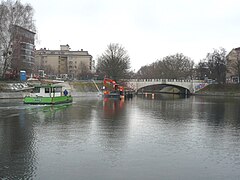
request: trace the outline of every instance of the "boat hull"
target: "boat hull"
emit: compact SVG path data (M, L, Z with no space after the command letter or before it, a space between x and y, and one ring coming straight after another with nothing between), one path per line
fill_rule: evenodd
M119 95L115 94L104 94L103 97L106 98L116 98L120 99L120 95L118 94Z
M124 99L124 96L119 94L120 93L110 93L108 94L104 94L103 97L105 98L109 98L120 99Z
M67 96L51 97L44 97L38 96L34 97L26 96L24 99L24 103L27 104L54 104L69 103L73 101L73 100L72 96Z

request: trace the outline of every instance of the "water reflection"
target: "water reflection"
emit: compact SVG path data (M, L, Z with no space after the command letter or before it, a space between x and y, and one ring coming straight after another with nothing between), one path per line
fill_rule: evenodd
M102 151L103 154L108 156L112 156L107 159L111 159L112 164L114 167L114 165L117 160L119 156L119 155L126 144L128 138L129 124L130 119L127 115L126 106L125 106L128 101L121 100L115 99L109 99L107 98L102 100L102 111L98 111L98 122L97 127L98 127L97 131L99 132L99 142L101 143Z
M19 101L0 101L0 179L47 179L51 178L56 179L148 179L190 179L239 179L240 158L239 154L240 148L240 114L239 110L240 104L239 98L228 98L198 97L182 98L177 95L165 95L163 96L156 96L154 100L150 97L141 96L125 101L111 99L87 98L75 98L73 104L54 106L34 106L24 105Z
M201 97L192 97L193 101L193 105L195 112L196 118L209 124L208 125L208 126L213 127L220 126L224 127L225 126L231 126L236 128L240 128L240 113L239 109L240 103L239 98L225 98L217 96L218 97L203 97L199 96Z
M25 105L19 100L0 100L0 112L1 116L0 121L0 176L1 179L34 179L37 170L38 148L36 142L36 129L34 128L37 124L47 123L45 122L57 120L62 117L64 113L64 109L68 108L70 105L43 106L31 105Z
M123 112L124 104L124 100L113 99L105 98L104 97L103 102L104 118L107 119L115 120L119 118L120 115L121 117L121 112Z
M147 93L143 94L137 96L145 99L160 100L174 100L186 98L190 97L190 96L182 94L178 94L162 93Z
M162 150L166 148L169 152L161 152L162 154L174 153L179 154L186 159L190 157L185 155L193 152L199 155L195 158L200 164L204 164L207 168L218 167L220 163L226 168L225 171L231 174L231 169L235 177L238 177L236 166L240 166L240 157L238 153L240 150L239 106L240 107L239 98L233 99L235 98L209 97L193 97L185 99L177 99L173 101L166 99L161 99L146 101L145 98L137 98L137 106L140 110L142 112L140 116L145 116L145 119L141 121L144 125L144 120L148 119L144 130L151 133L154 138L154 140L150 138L154 143L161 145ZM178 159L174 154L169 155ZM151 128L147 129L149 124L151 124ZM195 174L199 174L196 170ZM206 173L211 174L211 171ZM198 170L201 171L200 166Z
M39 123L44 123L51 122L56 120L56 121L60 120L64 113L66 112L67 108L71 107L73 105L70 103L68 104L50 105L38 105L40 106L33 105L29 105L26 110L27 110L27 113L33 115L34 117L34 119L38 120Z
M36 156L35 135L33 125L31 121L27 121L27 115L25 110L15 104L10 103L7 108L5 102L1 101L1 105L0 112L1 116L0 121L0 176L1 179L27 179L35 177L35 172L37 164L36 160ZM19 107L19 109L13 109L12 106Z
M201 138L201 142L208 150L208 158L212 161L217 161L219 164L224 163L228 163L232 169L236 169L235 165L240 166L240 158L239 154L240 148L239 144L240 140L240 114L239 110L240 104L239 98L227 98L216 96L218 97L193 97L194 116L196 119L196 123L200 129L202 130L198 132L205 135Z
M176 126L183 124L187 121L192 119L192 113L187 113L192 111L192 106L189 102L188 103L189 99L184 97L184 96L176 94L157 94L154 99L154 100L148 97L142 96L138 96L138 106L146 115L150 114L151 119L154 119L156 122L161 123L164 121L164 123L171 123ZM188 109L188 112L186 112L186 109ZM148 101L145 100L147 99Z

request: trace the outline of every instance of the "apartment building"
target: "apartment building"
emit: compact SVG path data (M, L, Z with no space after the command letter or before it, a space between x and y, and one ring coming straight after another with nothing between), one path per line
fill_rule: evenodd
M49 50L45 48L36 51L35 59L36 63L36 66L38 70L43 70L46 74L51 76L54 75L58 77L66 77L66 76L71 79L75 78L80 74L84 72L93 72L94 68L94 61L92 60L92 56L87 52L89 51L83 51L83 49L76 51L71 51L70 46L68 45L60 45L60 50Z
M13 40L12 45L12 54L11 69L12 73L17 74L19 74L20 70L25 70L29 75L35 71L35 47L34 43L35 39L35 32L29 31L29 30L19 26L15 25L14 25L12 29L12 36Z
M236 48L235 48L231 50L227 56L227 68L226 79L228 83L238 83L240 82L239 78L240 72L240 47Z

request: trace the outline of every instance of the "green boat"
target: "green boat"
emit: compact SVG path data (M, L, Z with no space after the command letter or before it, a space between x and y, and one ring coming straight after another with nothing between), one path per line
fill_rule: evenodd
M26 104L54 104L69 103L73 101L73 99L71 95L69 95L68 91L65 89L63 92L63 87L59 85L49 84L47 85L38 85L34 86L30 95L24 97L24 98L23 102Z

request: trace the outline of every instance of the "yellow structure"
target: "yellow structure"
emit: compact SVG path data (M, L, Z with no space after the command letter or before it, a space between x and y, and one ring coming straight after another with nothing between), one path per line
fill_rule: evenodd
M45 48L38 50L36 50L35 57L35 62L38 70L44 70L44 72L48 75L55 75L59 77L62 77L75 78L80 74L88 72L93 72L94 68L95 65L91 55L86 51L81 50L83 49L76 51L70 51L70 49L69 45L60 45L60 50L48 50Z

